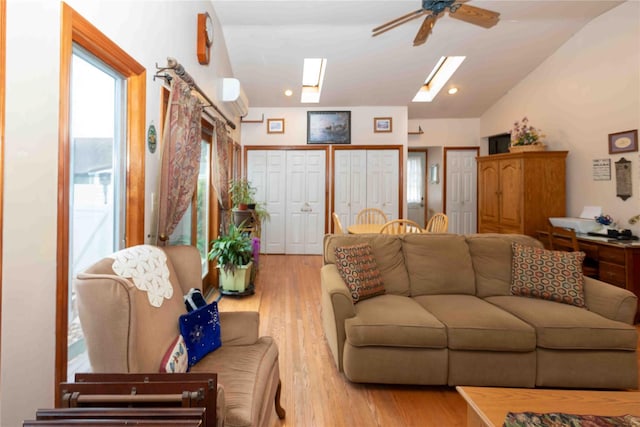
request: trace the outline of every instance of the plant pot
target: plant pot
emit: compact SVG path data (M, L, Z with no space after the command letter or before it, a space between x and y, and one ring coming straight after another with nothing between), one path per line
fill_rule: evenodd
M515 146L510 146L508 150L512 153L526 152L539 151L544 151L546 150L546 146L544 144L540 143L540 144L521 145Z
M248 210L248 204L244 203L238 203L237 208L239 210L244 211Z
M230 292L228 291L237 292L245 292L250 282L251 272L253 263L251 262L244 266L237 267L235 273L228 273L218 266L219 272L219 285L222 291Z
M256 206L256 203L249 203L248 205L247 203L247 208L250 210L255 210Z

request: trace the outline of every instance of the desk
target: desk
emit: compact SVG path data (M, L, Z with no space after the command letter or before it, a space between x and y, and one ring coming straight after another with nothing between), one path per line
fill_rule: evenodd
M357 234L380 233L381 230L384 224L353 224L347 228L348 234Z
M544 413L555 412L575 414L608 416L635 415L640 415L640 392L632 391L593 391L546 389L524 389L457 386L455 390L467 401L467 427L501 427L508 412L535 412Z
M599 280L624 288L634 293L639 299L635 322L640 324L640 241L627 242L614 240L604 237L590 236L586 234L577 233L577 238L580 248L586 255L586 260L597 267ZM538 237L548 249L548 231L538 231Z

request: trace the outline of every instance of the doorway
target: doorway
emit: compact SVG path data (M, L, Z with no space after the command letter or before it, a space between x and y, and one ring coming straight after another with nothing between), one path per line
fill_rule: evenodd
M449 226L448 230L450 233L469 234L477 232L477 164L476 159L479 154L479 147L460 147L444 148L445 176L445 211L449 220Z
M426 149L410 149L408 153L407 168L407 205L408 211L407 218L417 223L424 228L426 224L427 220L426 216L427 212L426 204L427 198L427 177L426 168L428 155Z

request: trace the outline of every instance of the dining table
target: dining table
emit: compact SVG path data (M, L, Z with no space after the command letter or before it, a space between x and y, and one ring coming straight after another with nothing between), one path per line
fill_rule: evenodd
M353 224L347 227L348 234L361 234L376 233L380 233L381 230L384 224L371 224L368 223L364 224Z

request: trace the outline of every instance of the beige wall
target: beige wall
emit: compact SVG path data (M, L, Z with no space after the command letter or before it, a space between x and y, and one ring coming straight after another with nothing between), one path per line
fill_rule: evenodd
M23 419L32 417L38 407L51 407L54 402L54 380L56 273L56 234L59 78L60 2L56 0L7 0L7 34L5 174L3 243L4 247L2 299L2 331L0 425L10 427L21 425ZM67 3L90 21L147 69L147 95L146 124L160 125L159 93L162 81L152 81L156 63L163 65L168 55L177 58L215 102L218 78L232 76L223 36L216 18L216 41L209 66L198 65L196 55L196 14L207 11L215 17L210 1L166 1L160 0L133 2L106 0L90 1L72 0ZM156 191L160 149L154 154L146 153L146 207L145 230L148 235L151 222L151 193Z
M628 1L595 19L576 34L484 114L481 118L481 137L509 131L513 123L526 115L533 126L541 128L547 136L546 141L550 150L569 150L567 162L567 216L578 216L585 205L602 206L605 212L613 216L620 226L633 229L634 234L640 234L640 223L633 227L627 223L629 218L640 213L640 157L638 152L608 155L608 134L640 128L640 2ZM623 157L632 161L633 196L625 201L616 197L615 170L614 162ZM593 181L592 176L592 163L593 159L612 159L612 181Z

